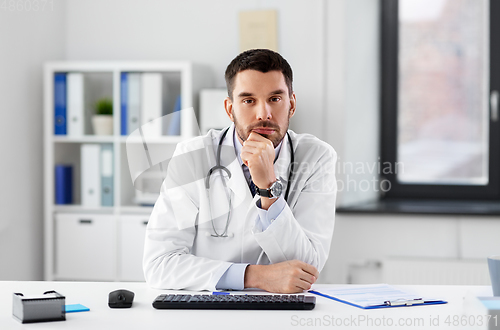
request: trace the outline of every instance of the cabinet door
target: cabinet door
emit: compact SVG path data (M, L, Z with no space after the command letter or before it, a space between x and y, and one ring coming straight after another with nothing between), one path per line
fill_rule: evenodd
M146 230L149 215L132 215L130 216L121 216L119 221L120 227L119 231L120 235L119 251L120 261L119 265L120 271L120 280L125 281L145 281L143 272L142 263Z
M56 233L55 270L57 279L78 280L114 280L116 276L116 227L113 215L77 214L56 214Z

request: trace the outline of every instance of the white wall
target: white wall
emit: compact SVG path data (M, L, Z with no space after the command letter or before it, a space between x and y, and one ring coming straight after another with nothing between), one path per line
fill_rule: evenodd
M486 257L499 254L500 248L500 241L497 236L500 231L500 217L467 216L399 215L365 215L339 214L336 220L336 225L328 263L320 276L320 282L337 283L346 283L349 273L349 266L355 263L362 264L368 260L382 261L391 257L440 259L477 260L485 265L483 271L487 273ZM372 274L374 279L378 277Z
M44 10L27 12L18 10L10 11L9 7L0 11L0 153L1 157L0 166L2 185L0 192L0 280L30 280L42 278L43 262L42 242L43 238L42 176L43 170L42 109L42 64L48 60L64 59L65 25L65 2L55 0L53 10L47 6Z
M227 0L209 1L201 0L129 1L111 0L107 1L91 0L85 1L73 0L68 2L66 52L68 60L188 60L209 66L212 72L214 87L225 87L224 72L228 64L239 52L239 36L238 13L244 10L274 9L278 11L278 45L280 53L291 63L294 71L294 89L297 95L298 109L291 123L292 127L298 131L313 133L324 140L323 123L323 88L324 55L322 50L324 46L323 10L324 2L320 0L275 0L267 1Z

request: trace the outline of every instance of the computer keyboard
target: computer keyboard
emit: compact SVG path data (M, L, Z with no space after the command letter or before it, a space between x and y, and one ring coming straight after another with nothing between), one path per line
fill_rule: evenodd
M153 307L157 309L232 309L255 310L311 310L315 307L316 297L312 296L296 295L256 295L230 294L212 295L166 294L161 294L153 301Z

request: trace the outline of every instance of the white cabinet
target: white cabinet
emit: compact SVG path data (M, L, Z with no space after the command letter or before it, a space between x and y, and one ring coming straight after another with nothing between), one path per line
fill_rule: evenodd
M202 88L209 87L210 77L199 66L195 71L191 63L182 61L97 62L46 62L44 70L44 280L78 280L143 281L142 258L146 224L153 206L144 204L154 201L154 191L138 191L138 185L160 188L158 184L149 186L150 176L145 175L134 181L138 167L145 172L157 165L153 152L160 156L172 154L178 142L199 134L194 110L185 110L194 107L193 96ZM92 116L96 103L105 99L112 100L112 135L95 135L92 123ZM101 171L97 180L92 181L102 193L97 203L84 203L86 190L81 189L89 184L82 176L86 176L91 165L93 171ZM134 92L134 78L154 76L155 89L135 91L145 97L155 98L155 102L142 102L126 93ZM163 128L151 136L145 127L153 122L144 122L145 113L161 117L149 119L162 121ZM141 162L131 163L127 153L136 147L142 155L147 148L146 171ZM71 176L66 171L64 178L72 177L70 185L56 185L56 172L59 179L62 167L71 169ZM72 204L55 204L61 201L61 191L72 192ZM90 158L80 151L90 143L99 150ZM71 122L76 119L78 123L77 130ZM65 98L60 98L61 91L66 91ZM73 75L78 77L78 84L74 83ZM66 122L68 130L60 130ZM194 72L198 73L196 80L192 79ZM152 104L156 109L144 109Z
M55 271L57 278L71 280L96 280L101 281L115 279L116 234L114 216L110 215L80 214L68 214L60 213L55 215L55 232L56 250Z
M122 215L119 220L119 277L120 281L144 281L144 276L142 268L142 263L146 230L148 219L147 215L142 216L136 215Z

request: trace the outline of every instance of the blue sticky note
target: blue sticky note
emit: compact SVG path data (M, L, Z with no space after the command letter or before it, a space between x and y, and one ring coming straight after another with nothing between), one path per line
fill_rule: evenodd
M493 299L489 300L481 300L482 304L489 310L493 311L494 310L500 310L500 299Z
M87 307L83 305L79 304L72 304L68 305L65 305L65 309L66 313L81 312L87 311L91 310Z
M214 292L211 294L216 295L227 295L231 293L227 292Z

